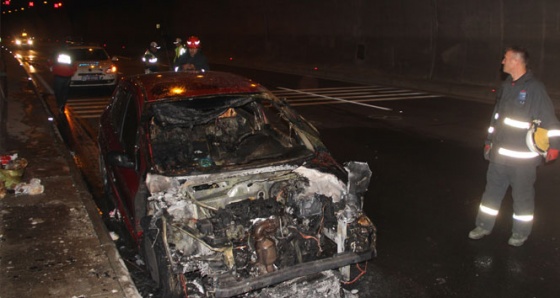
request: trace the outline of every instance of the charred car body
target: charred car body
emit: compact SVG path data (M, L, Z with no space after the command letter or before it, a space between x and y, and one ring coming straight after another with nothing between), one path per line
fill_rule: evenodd
M300 279L302 285L322 277L340 279L349 279L349 265L369 260L375 253L375 226L362 211L362 199L369 185L371 172L367 164L359 162L336 163L320 140L318 131L284 102L256 82L231 74L213 71L204 73L167 72L133 76L122 79L113 94L111 102L101 117L99 137L100 165L106 192L139 245L153 279L162 287L165 297L182 297L188 292L189 297L226 297L255 294L274 296L274 286ZM307 295L314 295L315 291L340 291L338 282L329 281L321 285L308 286ZM289 295L284 288L282 297Z

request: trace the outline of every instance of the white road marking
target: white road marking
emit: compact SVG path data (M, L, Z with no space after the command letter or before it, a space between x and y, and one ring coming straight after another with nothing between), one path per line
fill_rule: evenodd
M389 108L365 103L369 102L390 101L413 99L421 99L442 97L440 95L427 93L420 91L415 91L408 89L399 89L390 87L376 86L351 86L349 87L335 87L323 88L301 89L293 89L281 87L277 90L272 91L276 96L284 98L293 106L300 106L347 103L360 105L383 110L393 110Z
M109 98L103 97L105 98L89 98L69 99L67 102L67 106L71 109L73 114L80 118L99 118L102 113L105 109L109 102Z
M365 106L383 110L392 111L392 109L390 108L383 107L374 105L366 104L359 102L344 99L335 97L327 96L315 93L308 92L292 89L281 87L279 87L279 89L292 91L293 92L311 95L313 96L325 98L334 100L346 103L348 103Z

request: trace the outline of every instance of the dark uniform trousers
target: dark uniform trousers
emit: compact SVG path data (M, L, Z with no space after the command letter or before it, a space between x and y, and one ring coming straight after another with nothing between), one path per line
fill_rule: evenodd
M58 109L62 111L68 99L70 88L71 77L69 75L68 77L55 75L54 78L54 84L53 84L55 96L57 104Z
M513 207L514 215L521 216L533 215L534 209L534 196L535 198L534 184L536 180L536 166L532 164L526 165L504 165L491 162L488 167L486 188L481 201L481 206L496 210L500 210L501 203L509 187L512 186ZM475 224L489 231L493 229L497 215L487 214L480 209ZM532 231L533 220L524 221L514 218L512 232L517 233L523 236L528 236Z

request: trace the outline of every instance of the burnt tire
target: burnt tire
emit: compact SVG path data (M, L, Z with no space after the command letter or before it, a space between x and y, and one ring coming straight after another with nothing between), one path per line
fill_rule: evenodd
M144 259L146 266L146 268L153 280L157 283L158 289L158 294L162 297L168 297L173 298L186 297L182 287L182 283L179 279L179 274L174 273L171 263L167 257L166 250L163 243L163 238L161 233L162 229L162 220L158 219L156 223L157 229L150 229L150 222L153 217L145 217L141 219L141 224L144 231L140 246L141 254Z

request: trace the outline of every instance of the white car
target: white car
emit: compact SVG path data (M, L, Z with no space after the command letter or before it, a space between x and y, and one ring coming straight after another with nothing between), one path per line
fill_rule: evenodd
M117 80L117 67L113 62L118 60L116 58L111 58L104 48L99 46L73 46L66 48L73 61L77 64L77 71L72 77L70 87L85 87L104 86L115 87Z

